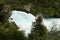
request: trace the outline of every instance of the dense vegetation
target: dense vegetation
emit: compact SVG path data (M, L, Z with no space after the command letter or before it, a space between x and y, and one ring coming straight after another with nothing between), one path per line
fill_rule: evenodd
M15 23L10 23L6 26L7 25L0 25L0 40L27 40L27 38L23 35L25 35L23 31L18 31L18 28Z
M10 11L11 10L7 10L10 8L6 5L2 4L0 4L0 40L27 40L27 37L25 37L24 31L18 31L19 28L17 26L14 22L9 22L9 18L11 14Z
M37 21L36 19L36 23L37 24L33 25L33 27L30 34L29 33L28 37L29 38L25 37L24 31L18 31L19 28L17 26L14 22L10 22L9 24L9 18L11 15L11 13L9 13L13 10L24 10L23 7L25 5L31 4L31 7L30 12L34 15L36 16L37 14L41 14L45 17L60 17L60 0L0 0L0 40L49 40L51 37L51 39L54 37L57 38L56 33L53 31L51 31L47 33L47 29L46 28L42 23L42 17L38 17ZM53 39L54 40L60 40L58 39ZM58 38L60 37L59 35ZM53 33L52 34L52 32L53 32ZM53 34L53 37L52 36Z
M56 17L54 18L59 17L60 17L60 0L0 0L0 5L2 3L6 4L10 6L12 10L16 10L14 9L19 10L24 10L23 6L24 8L24 4L25 5L31 4L30 12L35 15L40 13L41 14L45 17Z
M31 34L29 34L29 40L47 40L48 35L47 37L47 31L46 27L42 24L42 19L43 18L39 17L38 18L36 21L36 23L33 27L31 31Z

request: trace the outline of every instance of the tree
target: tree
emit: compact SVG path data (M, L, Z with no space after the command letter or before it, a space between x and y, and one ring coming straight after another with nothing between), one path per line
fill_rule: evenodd
M0 40L27 40L27 37L25 37L24 31L18 31L18 28L14 22L11 22L13 23L9 23L6 27L5 25L0 25Z
M42 24L42 17L38 17L38 19L36 21L36 25L34 25L34 27L32 29L31 34L29 34L29 40L47 40L47 31L46 27Z
M10 12L11 10L10 11L10 6L8 5L6 5L2 3L1 5L0 3L0 22L3 23L8 22L8 20L11 14Z
M26 38L25 35L23 31L18 31L19 28L18 27L14 22L10 22L9 24L9 20L8 20L11 14L10 12L11 12L9 8L11 7L9 5L1 4L0 5L0 40L27 40L27 36Z

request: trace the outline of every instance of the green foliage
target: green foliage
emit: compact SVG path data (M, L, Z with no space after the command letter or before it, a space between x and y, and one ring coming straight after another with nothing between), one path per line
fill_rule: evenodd
M31 10L32 14L37 15L35 14L41 13L45 16L43 17L59 17L60 14L59 9L60 11L60 7L59 4L60 6L60 1L58 0L36 0L32 2L33 5ZM36 13L37 12L39 13Z
M0 0L0 5L1 3L10 5L13 11L15 9L24 10L23 6L24 8L24 5L30 4L28 3L31 3L31 10L30 8L31 11L30 12L34 15L36 16L36 14L41 13L45 16L43 17L60 17L60 0Z
M9 14L10 10L10 6L8 5L4 5L3 3L1 4L0 5L0 22L3 23L8 22L9 17L11 14L10 12Z
M11 12L10 8L11 9L9 5L6 4L6 6L3 2L1 5L0 3L0 40L27 40L27 37L26 39L25 35L23 31L18 31L18 29L17 25L13 22L9 23L9 20L8 20L11 14L10 12Z
M32 30L30 35L29 33L29 40L47 40L47 31L46 27L42 24L42 19L43 18L39 17L38 18L36 21L36 26L35 24Z
M27 37L26 39L25 35L23 31L18 31L18 28L14 22L13 23L9 23L8 26L2 25L0 27L0 40L27 40Z

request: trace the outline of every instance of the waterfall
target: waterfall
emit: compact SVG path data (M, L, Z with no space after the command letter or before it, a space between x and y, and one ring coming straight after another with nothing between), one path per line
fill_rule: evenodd
M17 25L19 28L19 30L24 30L25 31L25 35L28 35L28 32L29 34L32 27L30 26L32 26L32 22L35 22L35 16L30 13L22 12L24 11L17 11L16 10L12 11L11 19L12 17L13 19L13 20Z

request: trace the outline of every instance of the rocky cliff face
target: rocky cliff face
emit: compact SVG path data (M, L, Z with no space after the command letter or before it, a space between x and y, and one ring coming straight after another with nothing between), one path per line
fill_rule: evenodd
M14 7L13 10L18 10L28 12L30 12L31 4L26 4L28 5L23 5Z

